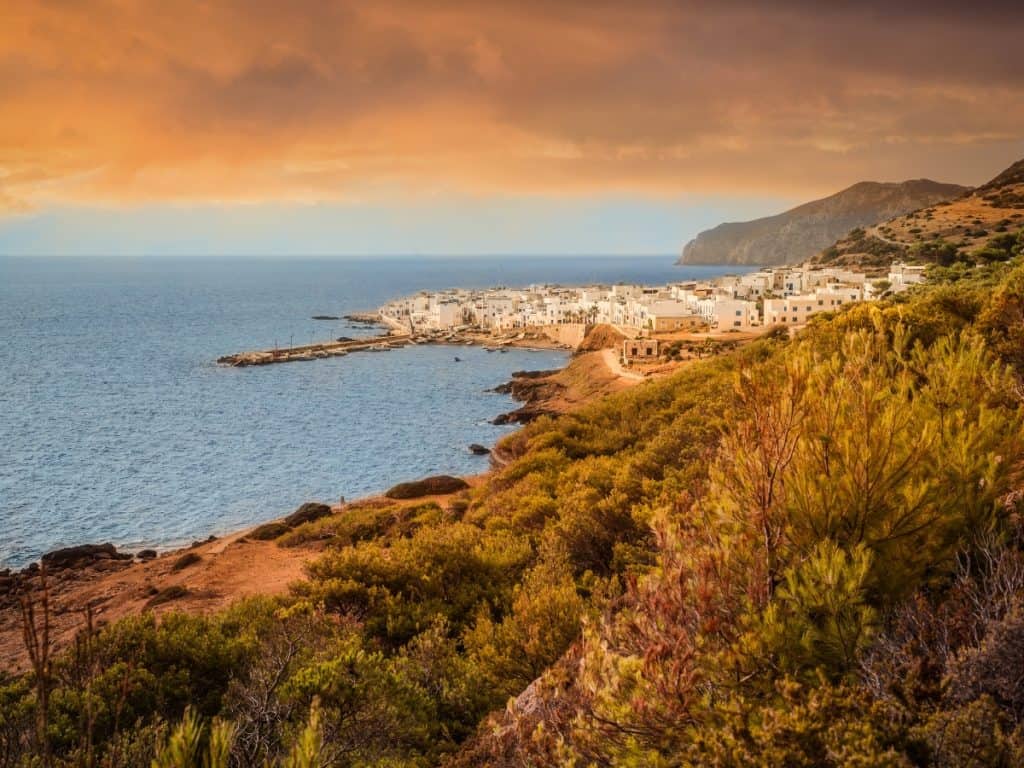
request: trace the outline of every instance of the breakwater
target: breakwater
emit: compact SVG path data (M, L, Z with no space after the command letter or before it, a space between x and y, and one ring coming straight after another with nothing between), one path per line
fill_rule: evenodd
M526 330L501 334L478 329L425 329L412 333L393 318L375 313L357 313L344 316L347 321L389 327L387 333L371 337L357 338L343 338L332 341L295 346L242 352L223 356L217 359L218 364L240 367L304 361L344 356L354 352L379 352L420 344L478 345L490 352L505 352L511 347L538 349L576 349L582 334L566 335L565 329L574 330L575 324L534 327Z
M216 361L221 364L240 367L304 361L344 356L353 352L364 351L385 351L401 347L415 342L410 335L389 334L374 337L342 340L290 347L242 352L221 357Z

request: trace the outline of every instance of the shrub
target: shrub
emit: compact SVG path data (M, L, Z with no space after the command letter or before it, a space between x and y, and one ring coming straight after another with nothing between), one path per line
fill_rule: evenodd
M282 522L271 522L259 526L247 534L248 538L259 541L267 541L276 539L284 535L290 530L289 526Z
M190 592L185 586L179 585L173 585L158 591L154 596L149 599L145 605L146 608L151 608L186 597Z
M409 482L401 483L389 489L384 495L388 498L398 500L412 499L430 495L444 495L467 489L470 485L460 478L444 475L440 475Z
M309 502L303 504L293 513L287 516L283 521L285 525L291 528L323 518L332 515L332 510L328 505L316 502Z
M179 571L201 562L202 558L198 553L192 552L187 552L175 560L171 567L171 571Z

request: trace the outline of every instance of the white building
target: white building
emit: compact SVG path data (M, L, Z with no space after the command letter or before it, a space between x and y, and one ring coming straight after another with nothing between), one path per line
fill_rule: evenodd
M864 289L860 286L842 285L835 282L816 288L814 292L785 297L780 299L765 299L764 304L764 325L803 325L815 314L826 311L835 311L844 305L862 300Z
M712 321L719 331L732 329L749 328L760 325L760 315L756 302L740 299L719 299L713 303L712 314Z
M891 265L888 276L888 280L890 284L890 290L895 293L905 290L910 286L924 282L926 266L913 266L905 264L900 261Z
M433 302L430 307L428 325L436 329L448 329L463 324L463 309L459 301L455 299L442 299Z
M583 323L607 323L646 333L661 333L692 329L704 325L724 330L777 324L801 325L818 312L836 310L852 302L875 298L876 290L864 274L841 268L814 269L807 263L801 267L764 269L742 275L723 276L710 281L691 281L654 286L627 285L570 287L551 285L533 285L526 289L498 287L486 290L451 290L420 294L391 301L379 310L391 326L413 331L449 329L463 325L474 325L481 329L506 332L528 327ZM894 293L924 280L924 268L895 263L889 271L889 282ZM763 302L763 312L757 311L759 302Z
M646 321L644 325L654 333L670 332L682 330L691 330L704 325L706 321L685 302L677 299L657 299L647 304L644 308L646 312Z

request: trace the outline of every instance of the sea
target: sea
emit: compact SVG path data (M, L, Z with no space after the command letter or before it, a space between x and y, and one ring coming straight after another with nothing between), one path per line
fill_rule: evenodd
M440 473L463 475L486 471L489 459L469 453L469 443L492 444L514 427L491 425L490 419L517 406L508 396L489 391L516 371L558 368L567 361L566 352L515 350L499 355L478 347L414 346L388 352L241 369L215 364L222 354L381 332L344 321L313 321L311 317L373 310L388 300L421 290L557 283L567 285L625 282L651 284L720 274L721 267L674 267L672 257L527 256L326 258L0 257L0 568L20 568L57 547L109 541L126 550L173 547L273 519L310 500L332 501L380 492L397 482Z

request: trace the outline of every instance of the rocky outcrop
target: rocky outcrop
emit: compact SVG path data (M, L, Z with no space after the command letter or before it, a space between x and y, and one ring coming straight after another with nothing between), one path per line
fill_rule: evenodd
M86 544L60 549L44 554L41 559L42 564L49 570L73 569L87 567L95 564L100 561L130 561L133 556L129 554L119 553L113 545L109 543L102 544Z
M513 399L522 402L531 403L557 396L565 386L552 379L560 370L540 370L538 371L518 371L513 373L511 381L495 390L511 395Z
M726 223L702 232L685 246L679 264L697 264L774 265L803 262L856 228L871 226L906 213L958 197L968 191L966 187L921 179L896 183L861 182L831 196L807 203L777 215L746 222Z
M492 419L490 423L494 425L527 424L542 416L548 415L552 415L556 412L539 407L528 405L516 410L501 414Z
M607 324L598 324L591 329L573 354L579 355L608 348L621 349L622 343L627 337L612 326Z
M315 502L308 502L301 505L296 511L284 518L284 524L289 527L294 527L330 516L332 513L331 507L326 504Z
M500 414L490 421L493 425L526 424L541 416L556 412L544 405L564 392L565 385L554 379L560 370L539 370L513 372L511 381L491 390L504 394L510 394L514 400L526 403L523 407L507 413Z
M429 477L415 481L401 483L388 490L384 495L388 498L398 500L411 499L434 495L444 495L453 493L469 488L467 481L457 477L445 475Z

